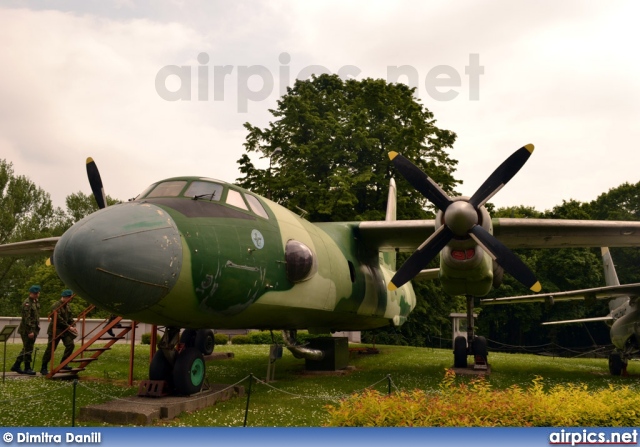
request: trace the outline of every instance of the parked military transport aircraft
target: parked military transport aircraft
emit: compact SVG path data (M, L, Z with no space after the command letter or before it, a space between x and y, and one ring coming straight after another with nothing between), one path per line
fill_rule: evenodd
M468 311L473 313L473 296L484 296L496 285L503 269L536 292L541 288L534 275L508 248L543 248L608 246L637 246L640 242L640 222L515 219L491 219L484 205L524 165L534 148L527 144L504 161L472 197L450 197L422 171L398 153L389 154L395 168L440 209L435 220L396 221L395 183L391 180L386 221L373 222L311 223L276 203L228 183L204 177L175 177L154 183L132 201L108 207L95 163L89 158L86 169L100 210L74 224L62 237L0 245L0 255L52 254L55 269L66 285L93 304L130 319L167 327L150 367L150 379L172 380L178 393L189 394L199 391L203 382L203 354L212 338L209 328L227 329L246 328L282 330L289 349L296 355L317 360L325 354L296 344L296 330L307 329L313 333L364 329L403 324L416 304L410 279L429 274L421 270L440 252L439 276L445 293L468 295ZM395 251L412 251L418 249L396 273ZM459 358L473 352L474 337L471 329L468 343L456 347ZM185 327L187 348L178 351L180 329Z
M481 300L482 305L540 302L552 303L562 301L593 299L610 299L609 304L610 311L608 315L601 317L547 322L542 324L564 324L603 321L610 326L610 338L616 349L609 355L609 370L612 375L621 375L626 369L629 358L640 357L640 311L637 300L640 293L640 283L620 285L609 249L603 246L602 253L606 286L594 288L562 292Z

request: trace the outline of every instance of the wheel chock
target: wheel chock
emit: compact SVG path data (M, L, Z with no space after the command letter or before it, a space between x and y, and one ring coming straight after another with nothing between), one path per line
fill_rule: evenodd
M169 385L167 381L161 380L144 380L140 382L137 396L144 397L161 397L166 396L170 394Z

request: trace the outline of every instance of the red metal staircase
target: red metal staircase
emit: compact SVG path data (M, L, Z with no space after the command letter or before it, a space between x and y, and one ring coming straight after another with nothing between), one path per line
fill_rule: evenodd
M79 315L76 320L76 327L81 326L81 335L82 345L61 363L56 366L50 365L46 365L47 368L52 367L46 377L48 379L60 379L76 377L78 373L82 371L91 363L97 361L102 354L110 349L118 341L124 339L129 332L133 331L133 338L135 338L135 330L136 322L132 322L126 326L121 323L122 317L116 317L112 319L105 319L105 324L100 326L92 331L85 335L85 327L86 317L89 312L94 309L94 306L90 306ZM103 346L93 346L97 342L104 342ZM52 324L55 324L56 315L53 315L53 319ZM107 334L111 329L115 336Z

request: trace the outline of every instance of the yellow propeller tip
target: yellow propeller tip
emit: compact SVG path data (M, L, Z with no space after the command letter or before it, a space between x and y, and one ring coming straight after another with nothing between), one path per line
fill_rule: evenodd
M52 266L51 259L52 258L47 258L46 263L45 261L45 265L49 267Z
M86 164L88 164L93 162L95 161L91 158L93 157L88 157L86 160Z
M534 145L532 144L528 144L524 146L531 154L534 150Z
M388 286L388 290L390 291L394 291L397 290L397 286L392 282L389 282Z
M529 289L536 293L541 291L542 289L541 283L538 281Z
M390 151L388 154L388 155L391 161L392 160L398 155L398 153L394 151Z

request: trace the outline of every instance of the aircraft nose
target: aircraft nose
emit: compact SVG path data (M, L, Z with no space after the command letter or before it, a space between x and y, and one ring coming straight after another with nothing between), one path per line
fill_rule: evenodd
M154 305L167 295L178 279L182 263L182 246L180 234L174 221L166 211L152 204L132 202L106 208L84 218L71 227L61 238L55 248L53 259L58 274L65 284L81 296L99 307L121 315L126 315L144 310Z

